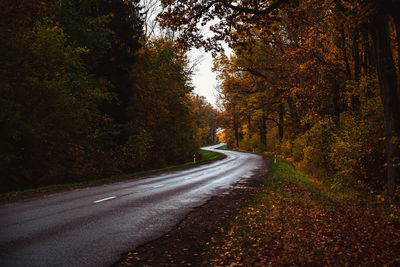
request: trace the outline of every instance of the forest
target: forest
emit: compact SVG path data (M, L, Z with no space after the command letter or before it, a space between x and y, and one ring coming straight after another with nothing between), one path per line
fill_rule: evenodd
M277 154L316 176L325 178L338 188L356 184L366 188L385 190L390 197L399 194L400 164L400 2L393 0L275 0L244 0L240 1L212 0L189 1L179 0L144 1L94 0L3 0L0 5L0 54L2 65L0 72L0 135L0 170L3 192L57 183L65 183L160 167L189 161L201 146L216 143L215 134L218 126L226 130L219 136L230 148ZM219 110L214 109L204 98L193 93L191 78L195 68L186 54L193 47L203 47L214 55L214 71L218 73ZM155 36L147 23L150 7L145 4L160 4L161 11L156 20L166 33ZM227 43L234 52L225 54L221 43ZM203 28L209 29L213 34L205 34Z
M116 257L115 266L400 266L400 0L0 0L0 198L6 230L2 232L2 244L0 260L38 259L46 255L67 265L71 257L82 265ZM194 47L212 54L218 99L215 107L197 92L196 83L199 61L191 57ZM161 171L191 167L199 157L207 158L207 153L224 160L197 168L158 175ZM204 150L200 147L225 142L228 149L246 152ZM79 250L90 246L91 256ZM109 184L128 178L127 183Z
M164 0L163 25L182 31L183 38L178 40L181 46L204 46L216 55L214 66L219 78L220 104L223 108L221 122L225 131L222 137L230 147L252 151L269 151L282 156L314 176L328 180L332 186L341 187L359 185L367 189L379 189L387 192L390 197L399 194L400 166L400 1L362 0L353 1L339 0L215 1L172 1ZM221 52L221 41L228 42L234 52L230 55ZM207 25L214 32L213 36L203 37L200 25Z
M2 63L0 70L0 173L2 181L1 191L5 192L47 185L81 181L161 167L193 160L193 154L198 153L200 146L212 143L217 111L200 96L194 95L191 77L194 67L189 61L186 55L187 50L174 45L174 40L166 34L155 37L149 36L145 30L146 9L139 1L79 0L3 0L0 4L0 59Z

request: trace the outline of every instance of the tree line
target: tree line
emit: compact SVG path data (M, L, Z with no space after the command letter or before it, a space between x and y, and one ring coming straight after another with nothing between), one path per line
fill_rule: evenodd
M315 174L320 177L330 177L334 185L341 186L358 183L367 186L382 188L386 187L389 195L393 196L400 181L400 37L400 2L392 0L367 0L353 1L329 0L223 1L205 0L194 2L176 1L164 1L163 25L176 29L182 29L181 46L201 45L219 54L221 41L229 42L234 52L230 57L221 52L215 61L215 70L219 73L221 102L224 108L223 121L227 141L230 147L275 151L291 158L310 171L320 170ZM199 25L209 25L215 35L205 38L199 29Z
M140 1L101 0L3 0L0 5L0 56L2 64L0 71L0 173L2 181L1 192L52 184L74 182L180 163L191 160L201 145L211 144L214 140L216 111L202 98L193 94L191 79L193 68L186 55L187 50L176 47L173 40L165 37L149 38L143 31L144 17Z

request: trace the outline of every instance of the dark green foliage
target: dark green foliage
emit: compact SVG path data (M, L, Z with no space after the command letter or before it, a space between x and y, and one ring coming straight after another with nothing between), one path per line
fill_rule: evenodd
M29 0L18 3L6 0L0 4L0 59L2 63L0 70L0 158L1 192L54 184L78 182L127 172L131 172L189 161L198 149L189 98L190 90L187 64L183 52L178 52L169 41L144 42L138 1L100 0L49 0L45 1Z
M96 106L107 96L107 91L103 88L97 87L85 70L80 57L84 50L66 45L66 38L62 30L49 22L37 23L33 29L22 33L11 33L9 38L2 42L1 53L4 64L0 74L1 78L1 102L2 110L0 119L1 135L1 172L6 188L16 186L51 184L53 179L62 179L80 172L79 168L84 162L79 156L82 149L88 145L87 136L91 133L88 125L96 111Z
M149 43L140 50L137 65L134 66L135 71L132 75L135 81L133 93L129 103L127 111L128 119L134 123L127 130L127 136L135 135L138 126L145 130L149 144L147 147L146 165L153 164L159 167L168 164L179 162L183 162L192 157L199 147L195 139L195 129L193 123L193 118L189 104L191 88L188 84L190 72L186 70L187 63L184 54L173 47L173 43L168 40L156 40ZM133 147L139 144L133 143Z
M85 58L89 72L95 74L100 81L112 83L113 91L117 98L117 101L111 101L104 102L101 109L119 123L126 123L126 117L125 111L130 97L132 93L131 89L133 82L131 75L132 67L136 60L136 52L141 46L140 40L143 39L142 23L139 12L141 12L137 1L130 1L126 3L120 0L91 0L87 1L79 0L57 0L53 1L49 0L51 8L54 12L55 18L61 25L70 37L71 42L88 49L89 53ZM122 142L127 141L123 137Z

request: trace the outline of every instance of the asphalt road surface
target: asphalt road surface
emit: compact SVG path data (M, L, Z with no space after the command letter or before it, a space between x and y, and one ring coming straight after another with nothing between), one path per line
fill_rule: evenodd
M231 186L240 180L249 178L255 170L262 165L262 156L237 152L219 150L228 157L219 161L189 169L150 176L150 177L72 191L29 201L21 201L0 206L0 266L109 266L118 260L121 254L158 237L168 231L182 219L195 207L201 206L214 195L228 193ZM216 147L207 147L209 151Z

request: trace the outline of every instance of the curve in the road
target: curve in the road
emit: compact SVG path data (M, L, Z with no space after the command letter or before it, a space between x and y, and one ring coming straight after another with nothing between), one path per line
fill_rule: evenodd
M222 150L218 152L226 155L225 159L195 168L155 175L142 179L127 181L63 193L36 200L12 203L0 206L0 266L108 266L117 260L121 254L161 235L170 229L195 207L203 204L214 195L227 192L232 185L242 179L249 178L252 172L262 165L262 156L238 152ZM215 150L215 147L208 147L207 150Z

